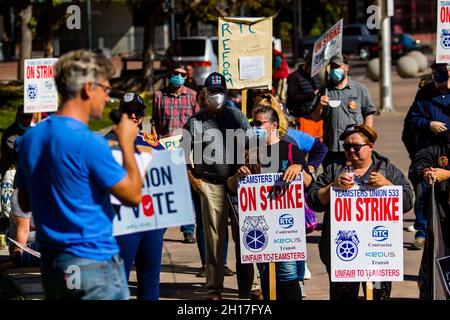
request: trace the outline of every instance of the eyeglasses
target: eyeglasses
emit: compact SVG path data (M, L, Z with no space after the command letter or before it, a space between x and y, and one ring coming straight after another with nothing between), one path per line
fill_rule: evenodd
M104 85L100 83L94 83L103 89L105 93L109 96L112 90L112 87Z
M172 75L181 75L183 77L187 77L187 73L186 72L182 72L174 71L173 70Z
M345 151L349 151L353 148L356 153L358 153L362 147L367 145L369 144L343 144L343 147Z
M137 118L141 118L144 117L145 112L143 111L145 110L124 110L124 114L125 112L128 116L132 116L134 114Z
M260 127L264 125L266 123L270 121L253 121L249 124L253 127Z

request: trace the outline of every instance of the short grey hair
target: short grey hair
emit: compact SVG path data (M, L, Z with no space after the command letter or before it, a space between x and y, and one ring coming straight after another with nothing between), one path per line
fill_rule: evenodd
M63 102L76 97L84 87L85 83L90 82L94 85L99 82L112 78L114 74L114 66L111 61L102 54L98 54L85 50L75 50L67 53L61 56L55 66L55 82L59 93Z

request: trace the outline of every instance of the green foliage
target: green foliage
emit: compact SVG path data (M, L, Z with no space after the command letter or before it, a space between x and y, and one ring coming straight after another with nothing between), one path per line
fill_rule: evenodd
M291 41L293 26L291 22L286 21L282 21L280 24L280 37L282 41L286 43Z
M347 12L347 8L340 6L336 0L332 1L328 0L320 0L320 4L322 8L323 15L317 16L309 35L316 36L320 36L325 32L338 21L344 17Z
M16 111L21 104L23 104L23 86L9 85L0 85L0 137L6 129L6 128L10 126L15 120Z

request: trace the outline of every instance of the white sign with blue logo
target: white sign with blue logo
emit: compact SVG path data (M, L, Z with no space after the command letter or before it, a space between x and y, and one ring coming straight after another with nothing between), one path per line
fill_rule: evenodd
M331 191L330 211L331 227L331 281L336 282L383 281L403 281L403 219L402 186L393 186L378 188L355 187L345 191L333 187Z
M58 93L55 85L54 76L54 66L58 60L57 58L47 58L43 59L26 59L24 63L24 113L47 112L55 112L58 108Z
M450 1L438 0L437 10L437 19L436 56L436 63L450 63Z
M141 204L137 207L133 208L121 205L120 201L111 195L111 202L117 214L114 218L113 223L113 235L115 236L182 225L186 225L195 223L194 212L187 172L183 149L180 148L172 151L154 151L151 153L142 152L141 154L136 154L136 159L144 181ZM113 155L118 162L122 164L122 154L120 150L113 148Z
M239 222L241 245L241 263L275 262L284 261L297 261L306 259L306 241L303 181L301 173L298 179L289 184L282 181L282 173L275 174L268 174L250 175L240 179L238 191Z

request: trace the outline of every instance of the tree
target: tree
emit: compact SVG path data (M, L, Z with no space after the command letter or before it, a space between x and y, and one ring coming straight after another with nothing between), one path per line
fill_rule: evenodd
M32 35L32 6L31 1L19 1L18 4L19 11L19 15L21 19L21 39L20 56L19 67L18 65L19 71L19 79L24 80L24 60L31 58L32 50L32 40L33 36Z

